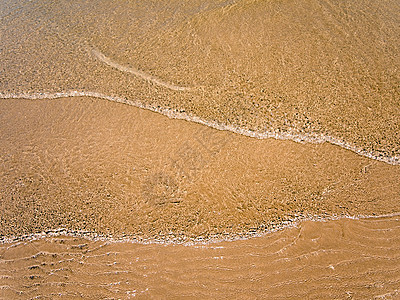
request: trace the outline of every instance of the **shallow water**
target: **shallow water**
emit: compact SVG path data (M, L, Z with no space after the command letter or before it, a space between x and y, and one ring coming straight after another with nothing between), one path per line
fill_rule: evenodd
M263 237L244 241L226 242L194 246L123 243L115 243L62 236L10 244L0 245L1 295L5 298L51 298L72 299L79 298L92 299L169 298L229 298L318 299L397 299L400 295L400 220L396 217L370 220L341 220L326 222L306 222L299 227L277 232Z
M173 120L154 112L95 98L76 97L50 100L5 99L0 102L1 114L1 179L3 212L1 216L1 235L16 236L64 227L70 230L85 230L105 234L133 236L140 240L156 239L173 240L231 238L261 233L301 219L325 217L392 214L399 212L399 196L400 168L364 157L331 144L306 144L270 139L260 140L182 120Z
M399 87L400 7L398 1L254 1L237 1L3 1L0 5L0 206L0 298L82 297L93 298L165 297L316 298L395 298L400 296L399 270L400 154L400 92ZM337 219L325 223L306 221L293 228L300 220ZM361 220L340 218L383 216Z
M127 2L77 1L40 1L26 3L10 2L2 19L2 70L0 76L0 93L13 95L23 93L83 91L124 98L157 108L170 109L197 117L204 121L251 130L269 136L289 136L294 139L316 139L329 140L382 159L398 162L400 151L399 59L400 11L397 0L380 3L365 0L348 3L315 0L307 3L300 1L187 1L183 4L179 1L131 1ZM170 90L172 86L186 88Z

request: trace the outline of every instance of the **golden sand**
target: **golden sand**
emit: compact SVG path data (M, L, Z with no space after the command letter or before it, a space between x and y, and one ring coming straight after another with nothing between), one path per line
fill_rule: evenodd
M190 239L231 238L255 234L281 227L299 219L325 217L392 214L399 212L399 196L400 168L366 158L336 146L328 144L306 144L270 139L260 140L225 131L221 131L183 120L172 120L159 114L130 106L92 98L65 98L52 100L1 100L0 105L2 113L0 138L3 142L0 147L2 162L1 166L2 206L0 234L6 236L17 236L65 227L71 231L88 231L106 235L126 236L141 240L156 239L178 241Z
M329 137L380 158L398 158L400 154L399 54L400 50L399 3L395 0L381 2L364 0L354 1L265 1L243 0L238 2L228 1L159 1L154 3L139 1L120 2L82 1L67 1L30 3L2 17L2 70L0 74L0 92L5 93L20 93L86 91L118 96L154 106L184 111L205 120L251 129L261 133L287 133L295 137L314 138ZM114 67L100 59L89 49L96 49L114 63ZM189 88L189 90L172 90L164 86L156 81ZM150 81L125 70L134 70L156 80Z
M56 297L73 298L187 297L212 298L229 297L252 298L399 298L400 128L400 4L397 0L377 1L302 0L279 1L256 0L124 1L12 1L0 3L0 191L0 298ZM345 220L353 217L368 218L363 220ZM310 221L336 219L325 223ZM215 244L198 244L211 241L221 241ZM254 239L231 241L261 235Z
M400 228L398 218L359 220L341 220L326 222L307 222L298 227L274 233L261 238L240 241L192 246L124 243L114 243L61 236L33 241L0 245L1 290L0 295L6 299L49 298L74 299L131 299L166 298L223 299L227 298L246 299L398 299L400 295L399 286L400 274L399 265Z

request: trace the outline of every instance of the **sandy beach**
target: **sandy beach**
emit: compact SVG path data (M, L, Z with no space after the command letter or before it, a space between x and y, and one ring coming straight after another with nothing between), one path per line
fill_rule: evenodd
M398 212L400 172L399 167L367 158L330 144L307 144L271 139L256 139L225 131L221 131L183 120L173 120L159 114L118 103L91 98L65 98L52 100L3 99L0 103L2 114L1 151L2 162L1 169L2 203L3 207L1 236L18 236L64 227L73 231L90 231L105 235L124 235L141 240L158 239L171 240L180 239L187 240L241 237L279 228L299 219L327 218L393 214Z
M4 1L0 9L0 299L47 298L192 298L395 299L400 296L400 72L400 4L396 1L249 1L190 1Z
M363 220L341 220L325 222L307 222L298 227L247 240L190 246L125 243L116 243L61 236L26 242L0 245L2 297L6 299L56 298L67 299L94 299L203 298L237 298L254 299L258 298L283 299L397 299L399 295L399 217Z

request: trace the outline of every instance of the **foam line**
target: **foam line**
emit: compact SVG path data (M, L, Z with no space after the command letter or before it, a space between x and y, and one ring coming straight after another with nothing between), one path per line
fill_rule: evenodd
M66 92L44 93L19 93L13 94L0 92L0 99L28 99L32 100L41 99L54 99L70 97L93 97L130 105L162 114L170 118L186 120L208 126L215 129L225 131L229 131L253 138L261 139L274 138L280 140L289 140L302 143L313 143L315 144L327 142L331 144L336 145L366 157L393 165L400 165L400 156L384 156L380 155L360 149L342 140L327 135L307 134L301 135L297 133L268 131L259 132L226 124L213 121L208 121L184 112L165 108L159 108L144 104L138 101L133 101L122 97L105 95L97 92L77 91L68 91Z
M282 230L300 226L304 221L323 222L345 219L357 220L380 219L400 217L400 212L395 213L380 215L358 215L354 216L346 215L335 215L324 217L313 215L304 216L300 215L279 224L273 224L269 227L262 228L256 231L252 231L238 235L233 234L228 236L218 234L205 238L188 238L184 236L177 235L167 236L162 236L154 238L137 238L134 236L120 236L115 237L111 235L105 235L94 232L78 230L69 230L66 228L48 229L42 232L10 237L0 236L0 244L6 244L24 241L28 241L37 240L49 237L66 236L82 238L92 241L101 241L113 243L125 242L143 244L180 244L188 246L203 244L207 244L226 241L232 241L245 240L250 238L261 237Z
M94 56L102 62L110 66L123 72L129 73L136 76L160 86L176 91L187 91L191 88L176 85L163 81L163 80L148 74L144 72L134 68L121 65L111 59L95 48L90 48L92 49L88 49Z

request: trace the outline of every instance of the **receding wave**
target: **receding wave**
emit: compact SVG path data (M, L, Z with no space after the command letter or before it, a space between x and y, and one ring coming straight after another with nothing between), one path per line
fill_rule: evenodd
M256 231L238 235L231 234L231 235L222 237L219 233L206 239L200 238L195 238L177 237L173 234L171 234L171 238L145 238L145 239L134 236L125 237L119 236L115 237L108 235L100 234L96 232L80 230L71 230L64 228L48 229L42 232L29 234L18 236L0 236L0 244L6 244L21 241L27 241L43 239L51 237L66 236L86 239L92 241L126 242L144 244L183 244L187 246L213 243L225 241L229 241L246 240L250 238L260 237L286 229L300 226L304 222L310 221L315 222L323 222L348 219L351 220L372 220L392 218L400 216L400 212L387 214L377 215L338 216L332 216L328 217L314 216L302 217L294 218L289 221L284 221L279 224L274 225L273 229L265 229L261 231Z
M274 233L262 238L233 242L186 247L182 245L142 245L135 243L113 243L106 241L94 241L64 236L0 245L1 259L0 294L7 299L22 298L52 298L56 297L111 298L128 299L135 296L148 298L194 296L205 298L246 298L250 295L270 299L333 299L396 299L400 294L399 286L400 278L399 234L398 217L379 220L342 220L327 222L307 222L298 227Z
M400 173L399 34L399 1L301 1L208 0L196 1L77 1L17 1L0 6L1 23L0 108L0 298L129 298L133 297L160 298L325 298L390 299L400 297Z
M45 93L17 93L13 94L5 93L0 93L0 98L5 99L28 99L32 100L41 99L54 99L66 97L82 97L84 96L98 98L120 103L126 104L156 112L175 119L181 119L205 125L218 130L229 131L253 138L262 139L272 138L280 140L290 140L302 143L322 143L327 142L331 144L336 145L366 157L393 165L400 165L400 157L396 156L385 156L363 150L345 141L328 135L308 134L301 134L286 132L279 132L271 131L259 132L221 123L208 121L200 118L196 116L175 110L164 108L155 107L150 105L117 96L107 95L98 92L82 91L61 91L63 92Z
M123 72L129 73L141 78L152 83L169 89L175 91L187 91L191 88L176 85L166 82L159 78L155 77L135 68L131 67L124 66L114 61L95 48L87 49L99 59L99 60L108 65Z

